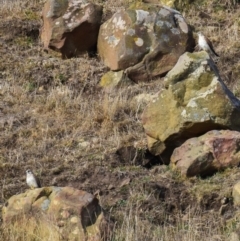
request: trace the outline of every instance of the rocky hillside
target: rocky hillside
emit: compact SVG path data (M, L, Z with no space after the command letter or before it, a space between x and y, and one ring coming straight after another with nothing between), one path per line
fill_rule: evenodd
M40 29L43 24L41 14L44 1L17 0L13 1L0 0L1 5L0 12L0 131L0 209L11 196L25 192L28 188L25 181L25 171L30 168L40 177L43 186L73 187L96 195L109 223L109 227L112 231L107 240L138 240L143 241L168 240L191 240L234 241L240 240L240 210L234 205L232 194L233 187L240 179L239 167L235 165L210 175L185 177L168 165L164 165L161 156L156 157L148 151L147 139L142 122L142 114L151 98L163 90L164 85L163 76L154 77L151 81L136 83L118 88L101 88L100 83L101 78L109 69L103 63L98 55L90 56L85 52L79 57L63 60L61 54L52 50L45 51L40 36ZM238 1L231 0L209 1L197 1L177 1L177 7L194 32L203 31L212 41L216 51L220 56L216 63L224 84L240 99L240 65L239 24L240 6ZM32 230L27 221L19 226L4 226L0 215L0 240L49 240L51 234L35 227ZM103 7L102 23L108 20L117 10L127 8L133 1L94 0Z

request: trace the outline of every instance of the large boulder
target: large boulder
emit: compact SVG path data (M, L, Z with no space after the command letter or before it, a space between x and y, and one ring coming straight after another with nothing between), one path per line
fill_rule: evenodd
M215 65L206 52L200 52L196 53L186 53L182 55L176 65L167 75L165 79L166 89L159 92L158 99L148 105L144 111L142 117L142 122L148 138L148 145L149 149L153 154L165 156L168 160L174 148L179 146L187 139L201 135L211 130L218 129L228 129L240 131L240 102L223 83L218 73Z
M7 202L3 208L2 212L3 222L6 224L17 222L22 222L27 215L32 220L34 219L38 221L40 226L47 226L50 219L52 224L54 224L56 229L60 232L63 240L77 240L81 241L86 240L102 240L100 235L101 229L101 225L104 220L103 214L96 198L92 194L69 187L45 187L32 190L29 190L24 193L12 196Z
M240 132L233 131L227 130L212 130L203 135L199 137L192 138L188 140L181 146L175 149L171 157L171 163L172 168L179 170L183 176L187 176L188 177L200 175L201 176L205 176L214 173L215 171L222 170L229 167L238 166L240 162Z
M44 45L45 50L46 49L50 48L61 52L63 57L66 58L74 57L87 51L90 52L96 49L97 39L98 34L101 22L102 14L102 7L95 4L91 3L86 0L47 0L44 6L43 11L43 26L41 32L41 39Z
M114 71L124 70L130 79L136 82L140 80L148 80L155 76L162 75L171 69L176 63L179 57L186 51L190 51L193 47L195 43L191 30L181 14L175 10L164 6L147 4L141 4L127 10L121 10L114 14L109 20L102 24L99 32L98 43L98 52L105 65Z

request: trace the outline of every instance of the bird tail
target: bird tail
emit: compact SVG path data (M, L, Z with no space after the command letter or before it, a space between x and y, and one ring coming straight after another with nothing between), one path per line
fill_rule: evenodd
M211 49L212 55L213 53L216 57L220 57L215 51L214 49Z

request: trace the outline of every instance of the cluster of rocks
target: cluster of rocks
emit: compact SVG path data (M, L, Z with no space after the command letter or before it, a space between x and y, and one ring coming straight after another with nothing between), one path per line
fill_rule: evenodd
M214 63L206 52L200 52L196 53L186 53L181 56L172 70L168 72L165 78L165 88L159 93L158 98L149 104L142 115L142 121L147 137L149 150L155 155L160 155L167 165L170 163L173 168L178 168L183 176L207 175L230 166L238 166L240 158L239 146L240 116L239 101L224 84L221 79Z
M180 12L162 5L156 4L137 4L126 10L121 10L117 12L108 20L101 24L102 14L102 7L93 3L83 0L56 0L52 1L48 0L45 4L43 11L43 25L41 33L41 37L45 49L49 48L60 51L64 59L80 55L85 52L90 52L96 49L104 64L112 71L103 77L101 84L106 86L111 78L117 74L119 83L126 76L136 82L149 80L154 77L164 74L170 70L176 63L178 59L184 52L192 50L195 44L192 32Z

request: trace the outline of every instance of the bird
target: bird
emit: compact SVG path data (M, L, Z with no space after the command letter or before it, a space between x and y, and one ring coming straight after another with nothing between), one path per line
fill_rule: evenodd
M198 34L198 46L203 50L217 57L218 57L220 56L216 53L210 40L200 32L196 33Z
M40 179L39 181L38 176L37 178L29 168L27 171L26 169L26 182L28 186L32 189L36 188L40 188L41 186Z

